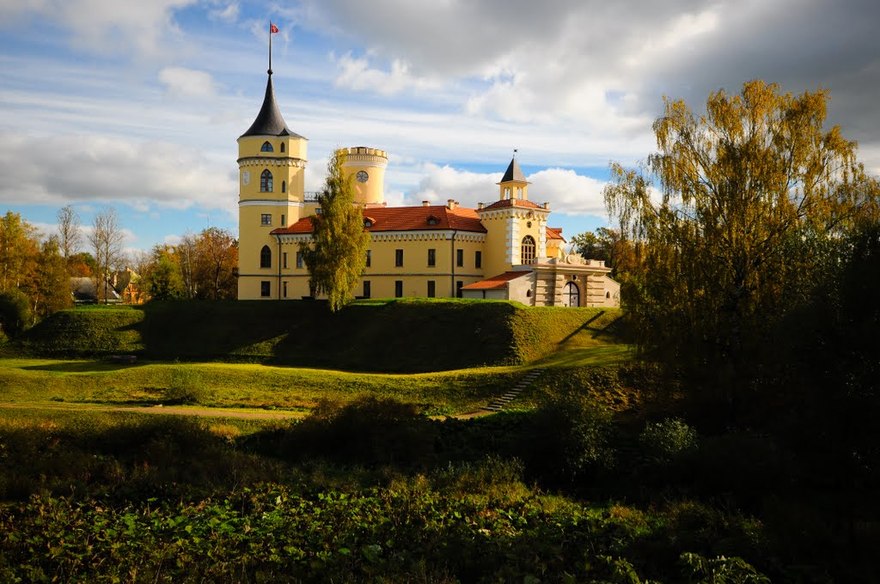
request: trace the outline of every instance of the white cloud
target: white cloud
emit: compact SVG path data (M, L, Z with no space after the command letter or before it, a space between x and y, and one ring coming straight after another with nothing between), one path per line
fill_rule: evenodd
M441 166L431 163L425 163L422 169L424 176L420 181L417 188L407 199L407 204L415 205L426 199L433 204L445 204L448 199L454 199L465 206L475 207L477 202L490 202L498 198L498 188L495 184L501 177L500 173L485 174L466 171L454 168L448 165Z
M558 213L591 215L605 217L605 211L602 190L606 182L578 174L573 169L550 168L526 176L529 183L529 199L539 204L549 201L551 210ZM499 199L500 193L497 184L503 173L478 173L457 169L448 165L440 166L427 162L422 169L424 175L414 192L406 198L406 204L415 205L424 199L434 204L444 204L451 198L468 207L476 207L478 202L489 204Z
M551 211L568 214L584 214L604 217L606 214L602 190L607 183L587 176L579 175L574 170L558 168L549 168L530 175L527 179L532 183L529 188L530 199L538 203L549 202Z
M0 10L0 14L10 21L36 16L45 21L50 21L70 31L75 46L94 52L111 55L130 51L142 56L152 56L169 53L168 40L178 33L173 17L175 10L194 4L197 0L41 0L34 2L4 2Z
M168 92L173 95L185 97L213 97L216 91L216 85L211 75L206 72L180 67L166 67L159 72L159 81L165 85Z
M224 4L220 3L220 7L209 11L209 17L214 20L217 20L229 23L233 23L237 21L239 15L240 9L238 2L230 2Z
M93 135L68 135L51 137L52 148L45 148L47 140L41 137L24 137L0 134L0 176L5 177L0 189L0 200L5 204L46 204L61 205L71 202L120 202L141 210L146 210L155 206L176 209L185 209L195 206L207 209L221 209L236 216L237 183L229 164L217 167L199 153L179 145L166 142L139 142ZM40 152L38 157L21 154Z
M391 62L389 70L385 71L370 66L369 59L365 57L356 58L349 52L335 60L339 71L335 83L337 87L358 91L365 91L377 93L383 95L392 95L405 90L423 90L439 86L438 82L426 78L416 77L410 74L409 65L401 59L395 59Z

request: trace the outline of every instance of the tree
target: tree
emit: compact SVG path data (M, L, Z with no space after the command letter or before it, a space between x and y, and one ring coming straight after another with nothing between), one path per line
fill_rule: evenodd
M9 211L0 219L0 291L17 289L25 285L32 279L34 270L36 266L35 261L38 243L35 228L21 218L20 214Z
M141 268L142 282L146 292L152 300L171 300L185 298L186 292L180 267L179 260L173 248L158 245L153 248L150 258Z
M237 295L237 284L235 272L238 262L238 249L237 242L229 231L214 227L202 231L195 241L194 279L197 281L198 298L215 300L226 299L235 299Z
M59 210L57 215L58 223L59 246L61 254L66 260L78 251L82 241L82 236L80 226L80 221L78 215L71 205L67 205Z
M37 258L34 280L28 288L34 316L43 317L70 306L72 302L67 263L61 253L58 239L53 235L41 245Z
M93 229L88 238L93 250L97 269L95 274L96 282L96 290L107 304L109 294L111 273L119 267L123 259L123 250L124 234L120 225L117 213L114 208L108 208L96 215L93 221Z
M175 253L184 288L184 297L190 299L196 298L199 292L199 284L196 277L197 251L196 238L191 233L187 233L182 237L180 242L175 246Z
M321 212L312 218L313 228L311 247L307 244L301 244L300 248L310 275L310 288L314 294L327 293L330 309L335 312L353 299L353 291L365 267L367 246L369 241L369 235L364 228L362 211L354 203L354 190L351 176L345 177L342 166L346 155L343 150L337 150L328 163L328 173L323 190L318 197Z
M89 252L77 252L67 258L68 275L75 277L93 277L97 271L97 266L94 258Z
M742 383L757 364L755 352L769 326L792 308L804 303L827 269L833 269L834 248L849 229L864 216L877 213L878 187L856 160L854 143L844 139L837 127L824 131L827 93L779 94L777 86L755 81L746 83L738 96L719 91L708 96L705 115L695 116L683 101L665 100L665 114L653 124L659 151L649 156L646 170L628 170L612 164L614 183L604 190L609 213L619 221L622 235L644 247L642 271L623 288L623 299L640 335L640 347L719 389L729 401L733 387ZM652 177L659 183L659 199L653 187Z
M596 232L586 232L574 235L571 239L573 250L581 256L586 259L608 260L610 256L607 242L601 240L597 230Z

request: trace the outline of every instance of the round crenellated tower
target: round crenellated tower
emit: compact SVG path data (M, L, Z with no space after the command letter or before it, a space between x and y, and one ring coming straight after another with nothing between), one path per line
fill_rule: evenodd
M375 148L359 146L341 149L345 156L343 168L347 176L353 176L355 188L355 202L367 206L385 206L384 191L384 176L388 161L386 152Z

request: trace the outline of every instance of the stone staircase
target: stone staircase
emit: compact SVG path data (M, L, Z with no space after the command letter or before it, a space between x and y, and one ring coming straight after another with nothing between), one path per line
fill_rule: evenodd
M518 397L520 393L533 384L542 373L542 369L533 369L517 382L518 383L502 395L494 399L487 405L481 409L493 412L500 412L511 402Z

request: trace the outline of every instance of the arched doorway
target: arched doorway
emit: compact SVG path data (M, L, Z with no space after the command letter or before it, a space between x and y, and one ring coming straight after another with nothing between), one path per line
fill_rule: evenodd
M579 301L580 295L578 286L573 282L567 282L563 288L562 301L563 306L570 307L579 307L580 303Z

